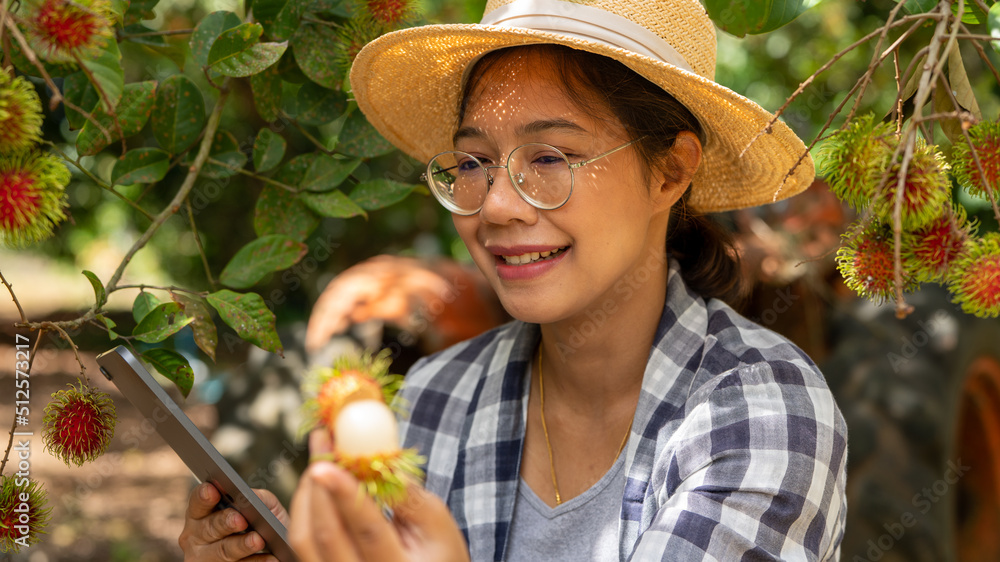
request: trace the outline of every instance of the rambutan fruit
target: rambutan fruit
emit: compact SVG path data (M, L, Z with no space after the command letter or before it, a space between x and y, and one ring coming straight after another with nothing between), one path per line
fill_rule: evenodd
M40 129L43 119L40 99L32 84L22 77L14 77L6 70L0 69L0 154L13 154L23 152L29 149L40 140Z
M952 154L952 169L959 184L966 188L972 195L988 198L987 189L992 190L996 197L1000 200L1000 121L984 121L969 129L969 135L982 168L981 174L972 150L967 142L961 140L955 144Z
M28 0L28 24L32 37L44 59L54 62L67 62L103 47L108 40L113 40L111 9L109 0Z
M965 253L955 262L948 277L948 285L953 297L953 302L961 305L963 311L984 318L1000 318L1000 233L989 233L978 240L968 242Z
M843 130L830 137L822 146L817 158L819 162L819 174L825 177L833 194L856 210L863 210L869 206L879 184L886 165L898 143L898 139L891 124L874 121L874 116L869 114L858 118Z
M367 355L348 355L338 358L332 367L314 369L308 376L303 387L308 397L304 406L307 422L307 429L320 425L332 428L341 408L356 400L379 400L389 404L400 384L401 376L389 374L390 359L388 349L375 356Z
M50 237L55 226L65 219L64 209L67 205L65 189L72 175L58 157L37 151L29 151L18 154L0 154L0 244L12 247L21 247Z
M923 227L913 231L904 232L902 241L903 259L911 268L916 280L922 282L936 282L944 280L951 266L964 252L966 244L976 227L968 222L964 208L960 206L956 208L948 207L944 213Z
M61 390L53 393L51 402L45 407L42 434L45 449L65 462L68 467L71 462L79 466L98 457L106 451L113 436L117 419L114 405L109 395L78 380L77 386L70 384L68 390Z
M364 0L364 9L374 20L390 28L395 28L401 26L417 17L420 11L418 2L411 0Z
M337 41L334 52L334 65L337 70L338 74L347 75L358 53L370 42L391 30L372 18L362 16L350 20L337 30Z
M891 227L873 220L866 225L855 225L844 235L845 244L837 253L838 268L847 286L858 294L877 303L881 303L894 298L896 284L895 280L894 239ZM904 291L911 291L917 286L907 262L902 263Z
M901 225L903 229L910 230L921 228L938 217L951 198L951 183L947 173L949 166L936 146L926 144L922 139L918 139L904 182L901 215ZM884 222L891 223L893 219L900 174L902 167L898 161L887 167L886 181L880 190L876 187L871 206L871 210Z
M51 508L46 507L47 494L37 481L20 477L0 475L0 552L11 552L18 553L21 549L40 542L40 535L45 533L50 517Z

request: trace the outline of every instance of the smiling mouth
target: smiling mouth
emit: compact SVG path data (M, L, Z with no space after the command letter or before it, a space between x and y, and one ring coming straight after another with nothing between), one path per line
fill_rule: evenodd
M520 265L526 265L551 259L559 255L569 248L568 247L559 248L553 251L537 252L527 253L515 256L499 256L506 264L515 266Z

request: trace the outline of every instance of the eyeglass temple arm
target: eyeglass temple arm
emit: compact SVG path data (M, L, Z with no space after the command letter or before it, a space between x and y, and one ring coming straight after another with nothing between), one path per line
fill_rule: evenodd
M578 168L615 153L628 147L639 141L644 137L640 137L620 146L582 162L576 163L570 163L569 166L572 170Z

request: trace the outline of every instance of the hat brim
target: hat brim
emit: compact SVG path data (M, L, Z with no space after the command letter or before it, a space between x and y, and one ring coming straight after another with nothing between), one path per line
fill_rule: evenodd
M716 212L771 203L806 190L815 178L814 165L802 141L785 123L778 121L765 133L774 116L750 100L706 78L652 58L615 47L531 29L499 27L471 24L446 24L410 28L387 34L366 45L355 59L350 75L354 98L369 121L387 140L418 161L427 162L436 154L452 149L452 136L457 127L465 72L471 63L486 52L508 47L536 44L558 44L599 54L619 61L673 95L700 120L706 135L702 163L694 178L688 205L697 212Z

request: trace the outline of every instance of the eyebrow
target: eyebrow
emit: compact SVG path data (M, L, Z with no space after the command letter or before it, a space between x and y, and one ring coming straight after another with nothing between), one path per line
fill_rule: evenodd
M557 118L558 119L538 120L519 126L514 132L519 136L526 136L539 133L553 131L560 131L581 136L590 134L589 132L581 126L567 119ZM459 140L470 138L479 139L483 139L488 136L483 130L475 127L466 126L458 129L453 137L453 143L457 144Z

